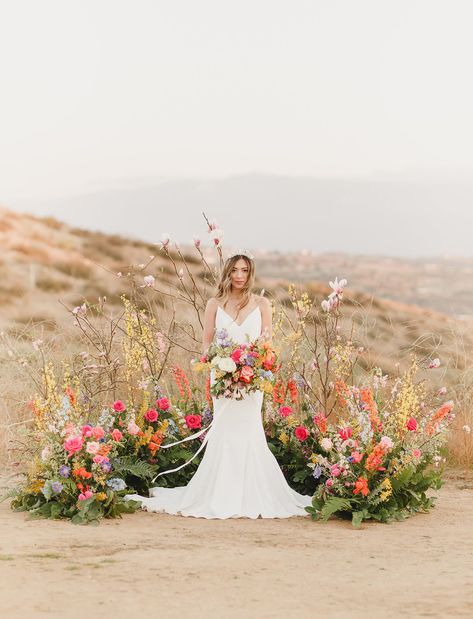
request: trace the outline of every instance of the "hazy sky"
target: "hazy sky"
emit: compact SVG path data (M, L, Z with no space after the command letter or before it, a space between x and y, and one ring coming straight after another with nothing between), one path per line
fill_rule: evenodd
M473 84L471 79L473 2L469 0L240 0L231 3L220 0L4 0L0 2L0 203L13 206L21 199L37 200L175 177L216 178L249 172L317 176L407 176L466 177L473 171Z

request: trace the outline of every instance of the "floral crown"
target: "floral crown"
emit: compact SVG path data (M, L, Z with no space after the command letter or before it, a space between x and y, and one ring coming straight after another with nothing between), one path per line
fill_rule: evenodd
M227 259L229 259L235 256L240 255L245 256L253 260L254 258L253 254L247 250L240 248L239 248L232 252L231 252L227 255Z

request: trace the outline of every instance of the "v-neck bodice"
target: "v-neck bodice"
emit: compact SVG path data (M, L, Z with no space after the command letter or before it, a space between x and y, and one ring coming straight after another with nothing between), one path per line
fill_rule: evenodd
M261 312L259 306L255 307L245 318L241 324L236 323L234 319L220 306L218 306L216 314L215 324L216 332L224 328L227 332L229 337L239 343L255 339L260 336L261 330L261 321L262 323Z

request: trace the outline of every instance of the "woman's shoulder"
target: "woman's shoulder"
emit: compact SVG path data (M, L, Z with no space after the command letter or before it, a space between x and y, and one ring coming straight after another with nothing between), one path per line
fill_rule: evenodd
M256 304L262 309L271 307L271 304L269 300L265 297L258 295L255 294L254 297Z
M210 297L207 301L206 305L206 309L212 310L217 308L218 306L218 302L216 298L217 297Z

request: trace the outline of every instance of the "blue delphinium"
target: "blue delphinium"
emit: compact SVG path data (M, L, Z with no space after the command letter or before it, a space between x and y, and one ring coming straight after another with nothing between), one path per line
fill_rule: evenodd
M106 481L106 483L109 488L114 491L120 491L125 489L126 488L126 484L124 480L120 478L112 478Z

